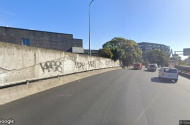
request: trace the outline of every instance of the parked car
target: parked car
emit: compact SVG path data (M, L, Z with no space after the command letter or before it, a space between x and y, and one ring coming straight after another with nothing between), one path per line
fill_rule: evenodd
M133 64L133 68L138 70L142 69L142 63L135 63L137 64Z
M160 79L165 79L174 80L176 83L178 80L178 70L175 68L164 67L160 69L158 76Z
M147 69L149 71L156 71L158 67L159 66L155 63L156 64L148 64Z

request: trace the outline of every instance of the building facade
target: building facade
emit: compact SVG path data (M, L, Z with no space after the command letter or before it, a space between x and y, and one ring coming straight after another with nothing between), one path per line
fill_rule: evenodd
M169 60L168 64L170 68L171 67L175 67L175 65L179 65L179 61L177 60Z
M151 50L157 49L161 50L167 54L169 57L171 54L170 47L163 44L150 43L146 42L142 42L138 43L138 44L143 53L147 52Z
M59 50L63 51L72 52L72 47L78 47L83 48L83 43L82 39L74 39L72 34L68 34L51 32L41 31L24 29L7 27L1 27L0 25L0 42L6 42L16 44L31 46L35 47L48 49Z

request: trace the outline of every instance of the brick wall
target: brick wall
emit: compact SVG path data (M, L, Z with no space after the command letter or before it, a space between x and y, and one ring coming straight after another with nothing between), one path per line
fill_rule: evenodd
M83 47L82 40L83 39L73 39L73 35L71 34L56 33L50 32L39 31L33 30L29 30L16 28L4 27L0 27L0 40L1 42L5 42L17 44L22 44L22 38L25 38L30 40L30 46L42 48L58 50L66 51L71 52L72 49L70 48L75 47Z

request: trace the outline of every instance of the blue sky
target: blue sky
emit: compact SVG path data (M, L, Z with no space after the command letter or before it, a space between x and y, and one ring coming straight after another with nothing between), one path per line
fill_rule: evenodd
M169 46L175 51L180 51L184 48L190 48L190 0L94 0L94 1L91 7L91 49L98 49L102 47L102 44L110 40L114 37L122 37L135 40L137 42L148 42L161 43ZM78 38L83 39L84 48L88 48L88 7L91 0L35 0L31 1L27 0L1 0L0 9L0 25L21 28L29 29L31 28L37 30L57 32L73 34L74 38Z

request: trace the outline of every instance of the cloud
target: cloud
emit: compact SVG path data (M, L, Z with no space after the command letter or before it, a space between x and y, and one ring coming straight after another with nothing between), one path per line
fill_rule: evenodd
M12 13L12 12L0 10L0 13L8 15L15 16L17 14Z

